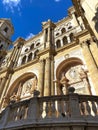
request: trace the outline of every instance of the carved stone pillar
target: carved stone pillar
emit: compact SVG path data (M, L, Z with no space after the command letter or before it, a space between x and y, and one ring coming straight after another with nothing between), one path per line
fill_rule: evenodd
M17 66L18 60L21 53L22 47L22 46L18 47L17 48L15 59L14 61L15 61L14 67Z
M1 103L0 106L2 104L3 98L3 96L4 98L6 94L7 96L7 91L9 88L8 89L10 81L12 76L12 74L8 74L10 75L6 75L3 80L2 83L2 94L0 90L1 99Z
M40 67L39 74L39 78L38 85L39 83L38 87L40 92L40 96L43 96L44 88L44 73L45 75L44 71L45 65L44 60L40 60Z
M11 59L12 61L15 57L17 49L16 46L15 46L11 55Z
M98 81L97 83L98 77L98 69L93 58L88 46L84 41L82 44L82 46L83 50L82 48L83 53L86 63L90 76L95 90L96 92L97 95L98 93L98 88L97 90L98 86Z
M51 94L51 79L50 81L51 77L50 78L51 74L51 62L49 57L47 58L46 58L45 71L45 83L44 92L44 96L50 96Z
M71 41L69 36L67 36L67 40L69 44Z
M65 46L64 45L62 38L61 41L61 47Z
M44 38L43 37L44 48L46 48L46 30L47 29L43 30Z
M3 91L6 81L7 80L6 77L3 77L1 81L0 88L0 98L1 96L1 95Z
M5 86L7 79L6 77L3 77L1 81L0 88L0 109L3 101L3 96L2 96L4 92Z
M48 40L46 41L50 42L50 36L51 30L52 29L48 28Z
M54 79L54 58L55 57L51 56L51 95L55 95L55 88L54 87L55 85L53 81Z
M61 95L62 93L61 89L60 88L59 82L56 80L54 81L55 85L55 95Z

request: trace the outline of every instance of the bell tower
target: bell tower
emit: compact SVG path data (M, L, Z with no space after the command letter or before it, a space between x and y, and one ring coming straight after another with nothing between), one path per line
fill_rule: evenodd
M12 24L10 20L9 19L5 19L4 18L0 19L0 61L2 61L2 60L6 54L7 51L10 45L12 44L11 37L14 32L14 29Z

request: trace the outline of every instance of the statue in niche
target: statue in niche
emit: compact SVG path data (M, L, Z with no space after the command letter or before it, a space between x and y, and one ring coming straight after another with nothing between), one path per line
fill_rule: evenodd
M30 91L31 95L34 91L35 90L37 90L37 77L35 75L34 78L32 80L32 85Z
M62 94L66 95L68 92L68 80L65 75L63 72L62 77L60 81L60 87Z
M19 100L16 99L18 99L17 96L16 92L13 92L12 96L10 98L10 103L14 103Z
M82 67L78 69L78 71L80 79L86 78L86 72Z

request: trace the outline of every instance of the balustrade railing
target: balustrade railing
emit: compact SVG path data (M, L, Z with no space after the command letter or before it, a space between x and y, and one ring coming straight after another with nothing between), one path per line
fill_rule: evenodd
M95 117L98 116L98 97L94 96L85 95L87 96L82 95L80 96L79 97L79 102L81 103L79 103L81 115L86 116L91 116Z
M28 113L28 111L30 100L26 100L18 103L13 103L13 105L10 105L10 113L8 118L8 122L13 121L22 120L23 119L27 119Z
M39 107L40 105L39 110L39 117L44 119L45 118L57 118L69 116L69 112L68 105L69 107L68 102L68 96L63 96L65 95L61 96L57 96L47 97L43 98L45 97L39 99Z
M48 121L49 124L49 120L50 118L50 123L53 123L53 121L57 121L59 123L61 123L62 120L65 123L71 120L80 120L80 119L84 121L84 119L89 121L89 118L91 122L91 118L89 117L93 117L93 119L98 120L97 116L98 118L98 96L80 95L72 93L68 95L55 96L47 97L38 97L36 96L30 99L23 101L10 104L1 114L0 117L0 129L4 129L3 128L8 126L12 127L12 123L13 124L18 126L28 125L31 121L31 124L42 123L43 121L44 125ZM21 123L22 120L22 125Z

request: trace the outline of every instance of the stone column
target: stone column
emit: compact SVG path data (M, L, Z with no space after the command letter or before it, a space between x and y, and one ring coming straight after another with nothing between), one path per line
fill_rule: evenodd
M47 41L50 42L50 37L51 39L50 35L51 31L49 26L48 31L48 37Z
M95 43L92 39L90 45L90 49L92 53L92 54L97 65L98 67L98 47L97 43Z
M3 77L0 85L0 98L1 96L1 95L3 91L7 78L5 77Z
M17 46L15 46L15 51L12 58L12 61L15 61L17 54Z
M61 95L62 93L60 89L59 83L58 80L56 80L54 81L55 87L55 95Z
M51 62L50 64L50 58L48 58L50 57L46 58L45 71L45 83L44 92L44 96L50 96L51 94L51 81L50 83L51 79L50 81L51 77L50 78L51 74L51 64L50 66Z
M61 41L61 47L65 46L64 45L62 38Z
M1 109L1 105L3 100L3 96L2 96L4 92L5 85L7 80L6 75L4 78L3 76L0 86L0 107Z
M43 40L44 48L46 48L46 28L43 32L44 37Z
M83 41L82 46L83 50L82 48L83 53L86 63L90 76L95 90L96 92L97 95L98 93L98 88L97 90L98 86L98 81L97 83L98 79L98 69L92 56L88 46L87 43L84 42Z
M5 97L8 93L7 92L9 88L8 89L10 81L12 76L12 74L9 74L4 77L4 81L2 83L3 90L1 94L1 105L2 103L3 99L2 101L3 97ZM0 92L1 92L1 91L0 90Z
M54 77L54 58L55 57L51 56L51 95L55 95L55 90L54 86L55 86L53 81Z
M71 41L69 36L67 36L67 40L69 44Z
M17 49L15 46L11 55L11 59L12 61L14 57L15 59L15 56Z
M17 49L15 58L15 62L14 67L17 66L18 60L21 53L22 47L23 46L18 47L17 45Z
M40 65L39 76L38 85L39 83L38 87L40 92L40 96L41 96L45 95L43 94L44 90L44 73L45 75L44 71L45 67L44 59L42 60L40 60Z

